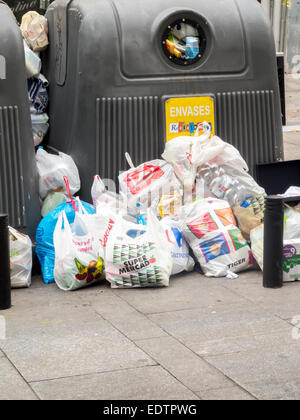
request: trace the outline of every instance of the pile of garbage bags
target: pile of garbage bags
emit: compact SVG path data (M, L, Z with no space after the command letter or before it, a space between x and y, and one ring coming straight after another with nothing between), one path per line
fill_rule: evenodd
M33 10L23 15L20 28L23 38L25 60L28 82L28 93L32 127L34 145L37 146L41 144L49 128L49 119L46 112L48 104L48 96L47 89L49 85L47 79L41 74L42 68L42 63L40 57L40 52L45 50L48 45L48 26L47 19Z
M203 124L193 137L178 137L167 143L161 158L135 166L129 154L125 156L130 168L119 175L120 193L108 191L99 175L95 175L91 190L92 205L74 197L80 188L80 180L76 166L71 157L61 153L49 153L41 147L37 151L37 162L40 179L40 195L47 210L37 230L37 254L41 263L43 278L46 283L56 282L62 290L74 290L105 279L115 288L164 287L169 285L170 277L185 271L193 271L196 262L205 276L234 278L241 272L258 266L251 250L251 234L263 226L265 192L249 174L247 164L236 149L216 136L212 135L208 124Z

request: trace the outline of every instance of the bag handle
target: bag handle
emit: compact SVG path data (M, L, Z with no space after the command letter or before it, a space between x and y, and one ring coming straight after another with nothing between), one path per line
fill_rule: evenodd
M197 128L195 133L195 137L200 137L199 131L203 131L203 135L207 136L208 134L208 138L210 138L212 133L212 129L210 124L206 122L202 122L204 123L199 123L197 126Z
M71 200L66 202L69 203L73 204L72 205L73 210L76 212L78 212L78 209L74 200L73 199L72 195L71 194L69 183L68 177L67 176L63 176L65 177L63 178L66 186L67 193L70 199Z
M58 237L59 232L63 230L63 223L64 225L64 231L70 236L72 236L72 233L71 228L66 215L65 211L63 210L64 211L60 212L59 216L54 232L54 243L57 243L59 238Z
M131 158L130 154L127 152L126 151L125 156L126 160L131 169L134 169L135 167Z
M88 213L84 207L79 197L77 197L75 198L77 205L78 203L78 209L79 211L77 212L81 213L80 212L84 215L88 215Z

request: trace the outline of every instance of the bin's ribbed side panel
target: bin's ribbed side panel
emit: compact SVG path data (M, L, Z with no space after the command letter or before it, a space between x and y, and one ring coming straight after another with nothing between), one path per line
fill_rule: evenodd
M257 163L267 163L276 161L275 129L274 96L274 91L245 91L243 92L235 92L217 93L216 99L217 135L235 146L240 152L247 162L251 171Z
M150 96L148 97L131 97L97 98L97 112L96 159L96 171L103 177L117 179L120 170L128 169L124 155L126 151L130 154L135 164L139 164L145 161L159 158L163 150L163 139L160 139L159 128L159 98Z
M20 131L18 107L0 107L0 212L8 213L9 217L9 223L15 227L22 227L26 226L25 213L24 188L24 183L22 163L22 158L21 154L26 152L22 150Z

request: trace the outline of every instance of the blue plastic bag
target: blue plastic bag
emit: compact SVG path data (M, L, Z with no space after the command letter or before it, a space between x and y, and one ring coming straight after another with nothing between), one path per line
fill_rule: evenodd
M55 251L53 241L53 235L59 215L63 211L65 211L70 224L74 223L75 216L74 203L77 203L73 201L71 202L65 202L61 204L43 218L37 229L36 236L37 245L36 248L36 253L40 261L43 279L46 284L54 283ZM94 206L91 205L82 201L81 203L88 214L95 214Z

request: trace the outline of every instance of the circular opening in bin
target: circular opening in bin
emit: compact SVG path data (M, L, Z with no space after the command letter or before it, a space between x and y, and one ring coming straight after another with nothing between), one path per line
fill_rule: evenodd
M162 45L163 51L167 58L174 64L186 67L194 64L201 60L206 49L207 41L205 32L201 24L195 20L190 18L183 17L175 19L166 25L162 35Z

